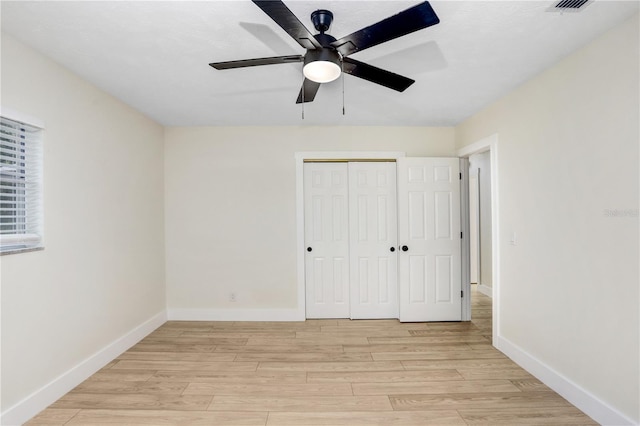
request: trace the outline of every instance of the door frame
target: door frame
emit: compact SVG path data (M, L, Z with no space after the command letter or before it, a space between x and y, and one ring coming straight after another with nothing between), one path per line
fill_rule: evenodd
M389 160L393 161L406 156L406 152L388 151L329 151L325 152L317 151L311 151L309 152L295 152L296 170L296 226L297 240L296 244L297 254L297 301L298 311L297 316L301 322L306 319L306 303L305 294L306 290L305 281L305 274L304 215L304 161L328 161L333 160L337 161L376 160Z
M461 321L471 321L471 304L470 281L470 219L469 196L469 158L459 157L460 185L460 218L462 235L461 244L461 288L462 292L461 311Z
M496 343L500 332L500 256L501 250L499 236L499 229L500 225L499 218L499 172L498 154L499 138L497 133L496 133L457 150L457 156L461 158L467 158L474 154L489 151L491 164L491 191L492 249L491 251L492 257L492 341ZM463 307L463 312L466 308L470 314L470 297L465 301L468 306ZM470 291L470 283L463 282L464 291Z

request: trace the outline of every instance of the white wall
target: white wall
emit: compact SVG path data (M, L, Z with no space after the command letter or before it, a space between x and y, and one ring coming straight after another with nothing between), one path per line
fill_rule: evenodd
M31 395L165 309L164 279L163 198L163 128L154 122L77 77L4 33L2 39L2 106L38 118L44 122L44 218L45 249L41 251L1 256L2 396L1 406L3 414ZM2 419L11 425L19 414Z
M470 174L478 176L479 229L479 269L480 271L478 284L483 286L492 287L492 252L491 199L491 162L489 151L469 156Z
M267 127L223 128L168 128L165 133L165 157L166 271L168 312L179 310L258 309L297 309L296 220L296 184L295 153L299 151L403 151L412 156L454 156L454 133L452 128L326 127ZM229 302L230 292L237 293L237 302Z
M500 245L499 292L499 342L511 347L585 391L585 401L590 394L635 423L640 422L639 393L639 223L637 214L639 202L639 24L637 15L456 127L457 147L463 147L492 134L498 133L498 162L499 188ZM511 232L518 232L517 246L508 245ZM625 216L611 217L607 210L626 211ZM594 412L594 406L581 406L586 410Z

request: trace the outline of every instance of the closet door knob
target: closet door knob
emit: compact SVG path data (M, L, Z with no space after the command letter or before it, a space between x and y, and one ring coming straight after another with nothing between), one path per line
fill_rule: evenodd
M395 247L392 246L390 249L391 252L395 252Z
M310 252L312 251L312 248L311 247L307 247L307 251Z
M405 252L408 251L409 248L407 247L409 246L403 245L401 249Z

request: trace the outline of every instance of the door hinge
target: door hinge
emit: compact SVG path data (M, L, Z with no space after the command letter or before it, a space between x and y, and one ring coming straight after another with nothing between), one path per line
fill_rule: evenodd
M465 297L464 296L464 294L462 290L461 291L461 298Z
M460 238L463 239L463 232L460 232Z
M459 175L459 179L462 180L462 174L460 171Z

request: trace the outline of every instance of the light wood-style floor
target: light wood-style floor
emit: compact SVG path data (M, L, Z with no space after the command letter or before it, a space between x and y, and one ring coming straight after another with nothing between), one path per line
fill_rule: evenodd
M218 322L168 322L52 405L27 424L34 425L144 424L149 425L185 424L192 425L431 425L522 424L593 425L592 420L515 364L491 346L491 300L474 290L472 323L416 323L402 324L395 320L312 320L294 323Z

